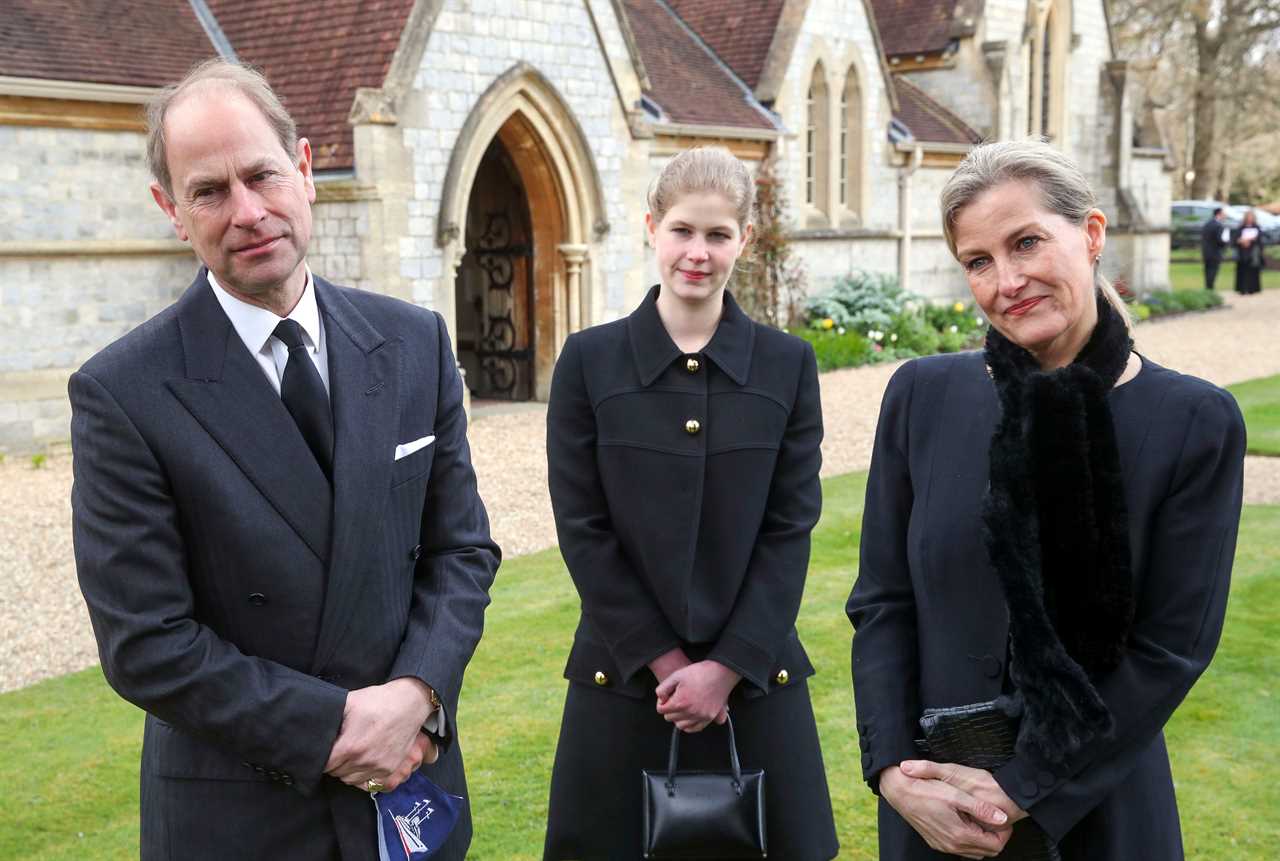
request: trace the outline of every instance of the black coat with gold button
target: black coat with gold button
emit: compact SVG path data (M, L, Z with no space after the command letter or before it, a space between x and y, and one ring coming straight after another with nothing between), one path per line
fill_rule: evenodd
M561 550L582 601L582 615L565 672L571 683L553 783L547 858L618 856L610 847L639 825L639 767L663 765L670 726L653 710L655 681L647 662L680 645L692 659L712 658L744 676L730 700L744 767L764 767L780 811L793 806L792 823L770 832L770 853L798 859L830 858L836 850L830 807L804 679L814 672L794 629L808 566L810 534L822 508L819 474L822 428L816 359L803 340L752 322L726 292L724 314L711 341L697 354L682 354L666 332L656 310L657 286L630 317L570 336L555 370L548 415L549 484ZM689 739L694 759L701 744L712 768L726 762L720 728L713 727ZM767 763L782 731L792 763ZM619 805L617 816L599 816L600 798L609 796ZM602 756L585 756L588 734ZM582 817L582 804L594 804L593 817Z

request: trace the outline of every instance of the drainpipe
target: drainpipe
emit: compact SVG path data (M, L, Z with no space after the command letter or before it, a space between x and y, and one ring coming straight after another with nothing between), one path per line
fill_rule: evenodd
M920 145L916 144L911 151L907 164L899 168L898 178L899 199L898 203L899 219L898 276L900 289L906 292L910 290L910 252L912 235L911 226L911 177L922 162L923 153Z

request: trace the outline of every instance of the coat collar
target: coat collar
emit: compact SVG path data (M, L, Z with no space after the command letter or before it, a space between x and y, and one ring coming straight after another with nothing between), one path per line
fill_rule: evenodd
M633 356L642 386L649 386L682 353L665 329L655 305L661 285L654 285L639 306L626 319ZM721 319L711 340L701 352L711 360L738 385L745 385L749 375L754 339L754 324L740 308L727 289L724 294L724 308Z
M385 339L338 288L319 278L313 278L319 310L324 319L330 374L330 395L335 424L334 478L331 486L304 442L286 408L239 337L208 284L203 269L176 305L185 364L185 378L168 380L168 387L329 570L314 665L321 668L333 655L350 623L355 601L351 600L371 559L379 558L382 506L389 483L399 424L400 338Z
M177 310L181 329L187 379L211 382L222 381L229 352L226 336L234 332L231 322L219 304L207 279L207 270L202 266L194 281L178 301ZM333 285L321 278L313 276L312 282L320 312L331 322L340 328L360 351L369 354L386 341Z
M185 377L167 380L169 389L321 560L328 561L332 510L330 485L281 400L223 311L206 279L204 268L177 303L176 311L185 365Z
M313 279L326 333L335 434L332 538L326 595L312 668L318 674L334 656L358 604L354 599L371 562L385 552L381 543L385 499L390 483L395 449L399 433L400 376L402 340L384 338L339 289L320 278Z

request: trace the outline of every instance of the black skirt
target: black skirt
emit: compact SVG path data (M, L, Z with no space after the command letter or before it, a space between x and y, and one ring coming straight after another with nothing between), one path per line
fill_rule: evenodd
M655 698L637 699L570 682L551 783L544 861L635 861L642 858L641 770L665 769L672 728L655 710ZM736 694L729 700L742 767L765 769L768 857L799 861L827 861L837 855L838 845L818 736L806 683L801 681L750 701ZM728 769L727 729L713 724L701 732L681 737L680 769Z

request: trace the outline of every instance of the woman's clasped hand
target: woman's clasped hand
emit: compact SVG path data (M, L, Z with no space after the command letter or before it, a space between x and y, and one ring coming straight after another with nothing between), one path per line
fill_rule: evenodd
M709 660L692 663L677 649L684 664L662 677L655 691L657 712L684 732L699 732L710 723L723 724L728 716L727 699L742 677L739 674L717 662Z
M925 760L907 760L880 773L880 793L934 850L967 858L987 858L996 856L1003 850L1012 833L1012 825L1027 816L1003 791L987 771L954 764L940 764Z

